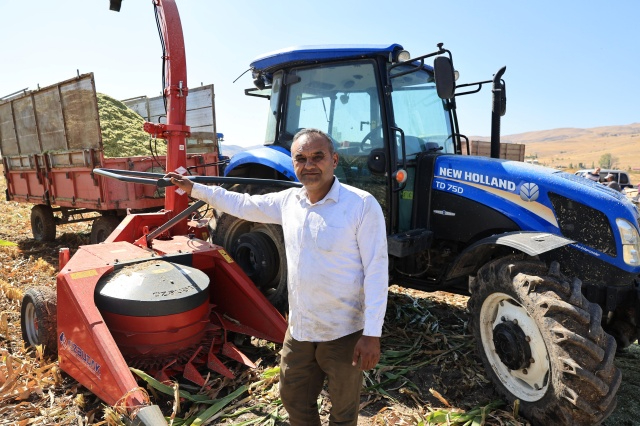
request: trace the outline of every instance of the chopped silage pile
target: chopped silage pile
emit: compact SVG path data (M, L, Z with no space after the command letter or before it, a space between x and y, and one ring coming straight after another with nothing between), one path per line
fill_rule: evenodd
M105 157L122 157L152 155L166 155L166 144L164 140L152 139L143 129L144 120L141 116L121 102L105 94L97 93L98 107L104 154Z

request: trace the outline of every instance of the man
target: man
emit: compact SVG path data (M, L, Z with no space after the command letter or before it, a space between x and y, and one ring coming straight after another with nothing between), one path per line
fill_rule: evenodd
M586 178L596 182L599 182L600 178L600 172L601 168L600 167L596 167L593 172L590 171L585 173L584 176Z
M281 355L280 393L292 426L320 426L317 401L326 377L331 401L330 425L357 425L363 370L374 368L380 357L380 339L387 301L388 265L385 221L380 205L370 193L340 183L333 174L338 162L338 156L328 135L317 129L305 129L295 135L291 149L294 171L303 188L294 188L275 193L251 196L227 191L220 187L209 187L193 183L174 173L168 174L172 182L192 196L206 201L217 209L249 221L281 224L283 228L288 267L289 322Z
M617 191L621 192L622 190L621 186L619 184L615 179L616 176L610 173L605 177L606 182L605 185Z

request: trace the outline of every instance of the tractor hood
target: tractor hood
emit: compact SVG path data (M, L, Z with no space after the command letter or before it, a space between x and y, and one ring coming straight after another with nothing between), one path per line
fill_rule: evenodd
M640 270L640 265L626 265L621 256L615 255L623 252L620 226L634 229L638 232L638 208L622 194L603 185L575 175L540 166L508 160L466 156L440 155L435 162L433 190L451 193L490 206L509 218L524 231L536 230L564 236L575 241L574 248L599 256L610 256L609 261L626 270Z

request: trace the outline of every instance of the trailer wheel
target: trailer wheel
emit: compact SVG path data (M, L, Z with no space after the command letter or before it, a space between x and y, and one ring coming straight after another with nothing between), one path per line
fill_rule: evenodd
M93 221L91 232L90 241L91 244L98 244L106 240L106 239L116 228L121 222L121 218L116 216L100 216Z
M47 354L55 354L57 350L57 317L56 290L50 287L39 286L28 289L23 295L21 307L21 324L22 336L26 346L33 347L37 345L43 345Z
M553 262L549 270L543 262L504 258L492 262L482 267L470 285L471 296L468 305L472 318L471 327L476 343L476 349L483 362L488 376L509 402L520 401L520 411L535 425L597 425L612 412L616 405L616 393L621 381L621 374L614 364L616 345L615 339L603 331L601 324L602 312L600 306L590 302L581 294L581 280L568 281L560 274L558 262Z
M39 204L34 206L31 210L31 227L33 236L36 241L51 241L55 240L56 232L56 226L52 208L48 205Z

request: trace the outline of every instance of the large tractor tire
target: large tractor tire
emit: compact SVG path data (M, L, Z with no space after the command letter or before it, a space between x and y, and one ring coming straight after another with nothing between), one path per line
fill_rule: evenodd
M98 244L106 240L106 239L116 228L120 223L122 219L116 216L100 216L93 221L91 232L90 241L91 244Z
M24 293L21 306L21 327L23 340L27 347L34 347L38 345L43 345L45 352L52 355L56 353L57 349L57 313L56 290L50 287L40 286L30 288Z
M601 324L602 312L601 307L590 302L581 294L581 280L567 281L560 272L558 262L553 262L550 269L542 262L513 257L496 260L482 267L470 285L471 296L468 305L472 318L471 327L476 343L476 348L490 379L510 403L519 400L520 412L535 425L598 425L613 411L616 405L616 393L621 381L621 374L614 364L616 345L615 339L603 331Z
M48 205L39 204L32 207L30 217L32 233L35 240L45 242L54 241L56 234L56 226L55 219L52 208Z
M232 257L277 310L284 314L288 312L287 265L282 226L271 224L252 223L224 213L216 219L211 231L213 243L222 246ZM281 190L283 188L257 187L253 190L237 184L232 190L243 193L245 189L250 193L267 193Z

